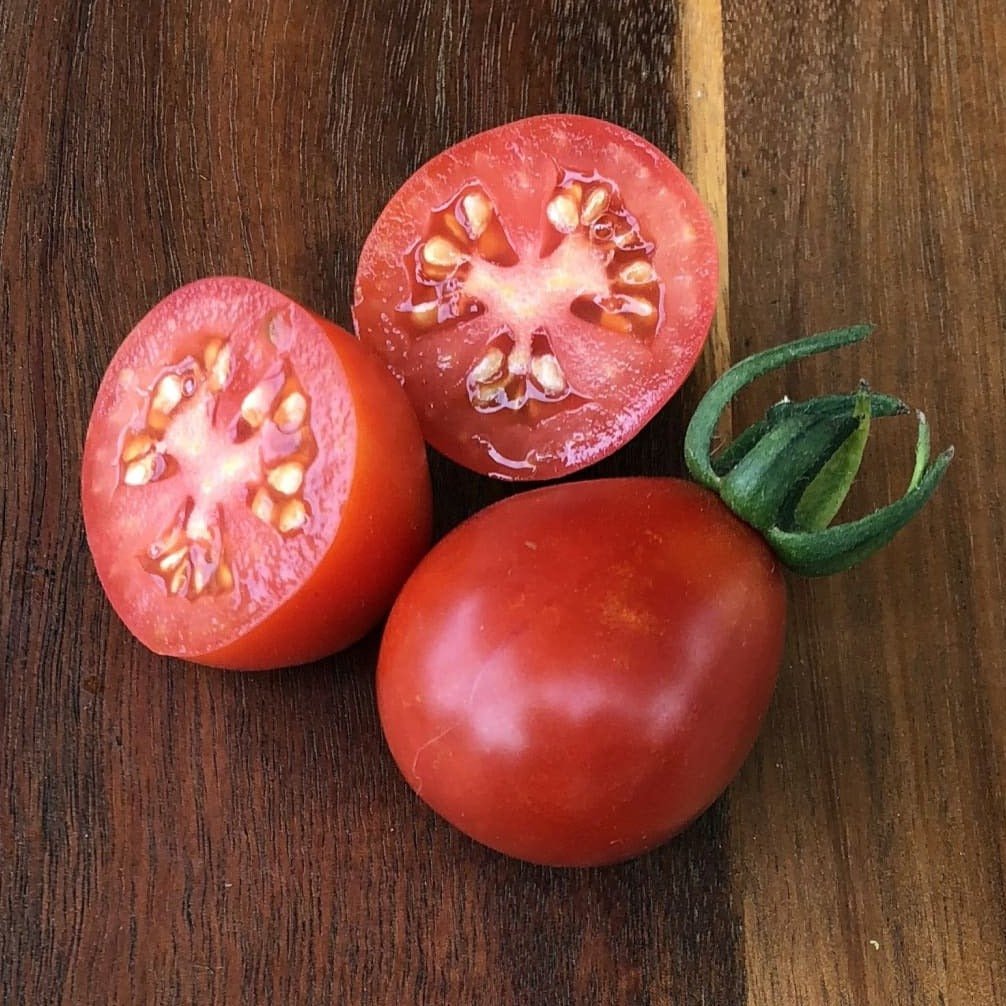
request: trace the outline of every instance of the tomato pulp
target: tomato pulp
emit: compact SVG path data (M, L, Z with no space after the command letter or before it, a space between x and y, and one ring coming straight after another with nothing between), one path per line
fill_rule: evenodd
M785 592L779 564L761 537L706 490L679 480L635 478L558 485L514 496L477 514L440 541L405 585L388 619L379 659L377 689L381 721L391 752L410 786L435 810L473 838L506 854L548 865L597 865L625 859L661 844L701 813L729 783L752 746L774 688L784 640Z
M220 667L258 669L305 662L338 650L362 635L387 610L397 590L429 544L431 521L430 486L422 437L406 397L386 371L352 336L267 286L244 279L211 278L173 292L140 321L116 353L100 386L86 437L82 469L82 504L88 539L100 580L115 610L140 641L157 652Z
M428 441L443 454L476 471L508 479L555 478L600 460L634 436L683 383L701 351L713 313L717 287L717 259L711 217L687 179L662 152L635 134L610 123L574 115L546 115L518 121L466 139L425 164L392 196L363 247L356 279L354 319L358 336L382 356L408 392Z

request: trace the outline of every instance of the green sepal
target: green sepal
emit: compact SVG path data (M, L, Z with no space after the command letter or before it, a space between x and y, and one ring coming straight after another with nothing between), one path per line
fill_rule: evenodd
M714 473L721 478L735 467L738 462L743 458L771 427L770 419L766 418L756 422L742 431L737 437L728 443L711 458L711 462Z
M719 420L726 407L741 390L759 377L799 359L865 339L872 330L872 326L862 325L831 331L781 345L751 356L730 368L711 386L698 405L686 431L684 450L687 469L699 483L715 491L719 484L719 478L713 467L710 455L711 443Z
M685 461L695 480L718 493L732 511L762 532L784 563L804 575L822 575L847 569L884 545L920 510L935 490L953 455L952 447L929 464L929 428L921 412L914 472L905 496L859 520L830 527L859 470L873 418L905 414L909 409L899 399L871 392L864 382L852 395L824 395L805 402L782 401L713 457L710 446L721 414L737 393L757 378L792 361L865 339L873 329L868 325L826 332L753 355L726 372L709 390L697 408L685 436Z
M918 418L918 431L915 464L909 486L909 491L913 490L924 476L927 466L931 448L930 429L924 413L920 410L917 414Z
M721 481L719 492L724 502L760 531L775 525L794 484L808 484L859 425L853 416L819 417L809 413L792 416L774 425L729 473Z
M943 476L954 454L953 448L947 448L927 469L916 486L898 500L858 520L810 532L790 531L772 528L764 532L765 537L783 563L793 571L806 576L821 576L843 571L857 564L888 543L922 508L932 495Z
M841 416L854 414L860 395L868 391L871 418L908 414L911 410L899 399L888 395L873 393L864 385L855 393L820 396L805 402L784 400L770 407L764 418L747 427L735 438L711 456L712 467L716 475L723 477L744 457L769 429L788 417L813 412L819 415Z
M868 387L864 382L857 393L853 413L855 424L849 436L825 463L800 496L789 522L796 528L804 530L819 530L828 526L838 513L850 490L861 465L870 429L872 411Z

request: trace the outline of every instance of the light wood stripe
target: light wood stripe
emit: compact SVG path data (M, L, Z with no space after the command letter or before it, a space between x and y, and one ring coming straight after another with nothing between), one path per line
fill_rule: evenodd
M679 8L680 29L675 80L675 99L678 104L678 134L681 165L710 210L714 223L720 259L719 292L715 316L707 345L695 371L702 391L730 366L728 226L722 12L720 0L683 0ZM730 415L726 413L719 431L727 437L730 433Z

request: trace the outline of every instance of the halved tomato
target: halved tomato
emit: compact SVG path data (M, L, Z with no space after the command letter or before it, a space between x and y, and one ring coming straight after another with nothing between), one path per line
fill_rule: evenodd
M220 667L262 669L309 661L340 649L364 634L390 605L398 588L426 549L431 535L431 495L423 439L406 397L384 368L352 336L267 286L245 279L211 278L173 292L140 321L116 353L100 386L87 434L82 465L82 503L88 539L101 582L115 610L140 641L156 652Z
M427 162L393 196L364 244L356 279L354 319L358 336L383 357L408 393L429 443L455 461L474 470L507 479L555 478L602 459L634 436L683 383L701 351L713 313L717 288L717 257L710 215L687 179L658 148L619 126L577 115L547 115L518 121L469 138Z

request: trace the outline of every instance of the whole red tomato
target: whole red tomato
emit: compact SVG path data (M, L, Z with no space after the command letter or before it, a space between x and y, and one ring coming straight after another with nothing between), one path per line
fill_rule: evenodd
M377 684L381 720L391 751L409 783L430 806L478 841L519 858L551 865L596 865L630 857L666 841L710 804L733 777L754 741L776 679L784 637L785 592L779 564L760 536L725 508L712 493L684 481L640 478L558 485L519 495L487 509L445 537L408 581L389 618L380 655Z
M449 534L418 567L391 610L379 658L377 689L381 720L391 751L408 782L429 805L472 837L496 849L533 862L557 865L603 864L630 857L664 842L706 808L729 783L752 746L773 691L783 646L785 615L783 565L811 576L846 569L886 543L926 503L947 468L952 450L929 462L929 434L922 414L914 475L904 497L857 521L830 526L859 466L871 418L907 411L899 400L867 390L779 404L715 456L709 454L717 419L727 401L749 381L791 360L864 338L867 327L827 333L755 355L726 373L699 404L685 440L687 467L702 486L674 479L620 479L559 485L512 497L485 510Z

